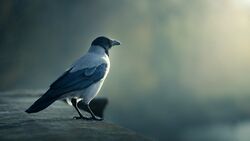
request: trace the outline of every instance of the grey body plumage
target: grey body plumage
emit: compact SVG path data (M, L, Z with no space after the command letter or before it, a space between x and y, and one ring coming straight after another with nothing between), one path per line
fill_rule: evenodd
M83 116L77 106L77 103L82 100L85 104L89 112L92 116L91 120L92 119L96 120L100 120L100 118L95 116L89 107L89 103L98 93L101 88L104 81L109 71L110 66L109 57L109 51L111 47L116 45L120 45L119 41L112 40L106 37L102 36L97 38L93 41L89 50L86 54L79 59L61 76L54 82L50 86L47 92L42 96L33 104L25 111L28 113L33 113L38 112L46 108L55 101L59 99L65 99L71 102L70 104L74 106L80 116L76 119L90 119Z

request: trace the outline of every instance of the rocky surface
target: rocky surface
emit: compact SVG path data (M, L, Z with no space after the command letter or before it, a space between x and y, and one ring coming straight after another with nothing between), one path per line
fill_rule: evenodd
M60 101L58 101L52 105L48 108L38 113L34 114L28 114L24 112L35 100L37 98L31 95L13 94L1 94L0 103L0 141L11 140L20 140L18 141L34 140L39 141L54 140L63 141L67 140L92 141L142 141L146 141L151 140L134 132L109 122L105 121L94 121L76 120L72 118L75 115L77 115L73 108Z

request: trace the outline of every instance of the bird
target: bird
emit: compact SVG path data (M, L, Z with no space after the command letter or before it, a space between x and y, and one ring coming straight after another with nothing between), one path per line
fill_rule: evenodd
M52 83L47 91L24 112L31 113L36 113L43 110L49 106L57 100L66 100L68 104L72 105L75 109L79 115L72 118L76 119L95 120L104 120L100 117L96 116L90 108L89 104L94 97L96 97L102 86L109 72L110 66L109 51L112 47L117 46L121 44L118 40L116 40L103 36L99 36L93 40L90 47L86 54L81 57L77 60L57 79ZM85 117L81 112L77 104L81 101L84 105L86 110L90 113L91 117Z

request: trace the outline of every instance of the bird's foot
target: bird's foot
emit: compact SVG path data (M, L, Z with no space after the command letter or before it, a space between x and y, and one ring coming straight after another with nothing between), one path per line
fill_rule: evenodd
M88 120L92 120L92 118L89 118L81 116L74 116L73 119L77 119Z
M93 116L92 119L98 121L102 121L104 119L102 118L97 116Z
M91 118L89 118L81 116L74 116L73 119L78 119L87 120L91 120L102 121L103 119L103 118L96 116L95 116Z

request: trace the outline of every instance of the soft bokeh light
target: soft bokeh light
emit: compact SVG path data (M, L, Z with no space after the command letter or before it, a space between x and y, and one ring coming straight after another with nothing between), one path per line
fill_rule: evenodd
M149 0L125 1L108 0L104 2L55 0L51 1L9 1L1 1L0 28L0 47L1 81L0 90L25 89L46 89L52 81L56 79L72 62L87 51L92 39L99 35L106 35L121 41L123 46L111 49L110 55L112 68L100 95L109 98L110 103L106 112L106 119L159 140L191 141L210 140L237 140L242 141L249 140L250 96L250 39L250 0L163 0L155 1Z

